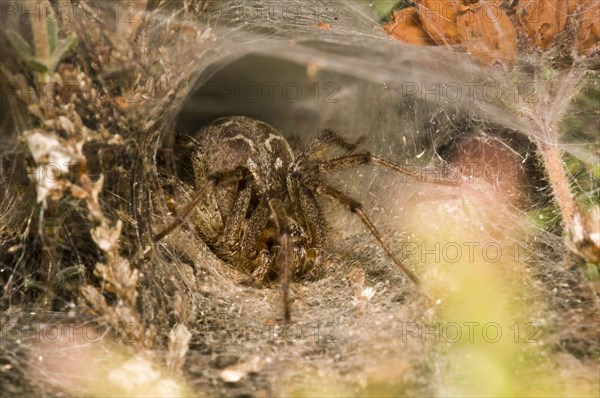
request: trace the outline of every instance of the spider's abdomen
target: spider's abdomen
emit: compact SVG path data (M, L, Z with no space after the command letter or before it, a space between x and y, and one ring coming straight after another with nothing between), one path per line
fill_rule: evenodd
M245 166L252 174L256 182L255 187L260 195L270 192L286 192L286 175L287 169L293 160L293 152L284 137L279 132L269 125L258 120L240 116L217 119L194 135L200 145L198 156L193 160L197 179L204 180L208 175L232 170L239 166ZM200 183L204 181L196 181Z

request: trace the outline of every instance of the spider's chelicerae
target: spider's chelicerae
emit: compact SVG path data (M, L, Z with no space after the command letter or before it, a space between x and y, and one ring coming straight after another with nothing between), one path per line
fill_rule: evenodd
M358 201L327 184L324 177L335 171L362 164L373 164L416 177L414 173L368 152L354 153L358 144L348 142L330 130L324 130L305 150L295 157L288 142L276 129L258 120L239 116L221 118L200 130L194 137L180 135L177 142L180 159L191 172L193 183L197 189L191 201L178 212L174 221L153 238L157 242L179 226L196 209L194 220L199 233L214 253L224 261L249 273L253 281L260 282L273 279L278 275L281 279L285 320L290 321L289 285L293 277L318 274L322 264L323 250L326 238L326 221L316 197L326 196L342 205L357 216L376 239L394 263L417 285L420 280L393 253ZM323 160L318 157L330 145L344 150L347 155Z

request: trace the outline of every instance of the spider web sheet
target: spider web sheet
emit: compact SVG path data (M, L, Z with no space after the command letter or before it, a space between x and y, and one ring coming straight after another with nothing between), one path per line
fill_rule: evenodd
M42 101L25 95L36 91L35 76L9 42L10 30L32 43L35 35L24 11L37 3L0 1L3 14L0 42L2 89L0 124L0 255L1 309L0 390L10 395L177 395L407 395L446 396L550 392L556 395L593 395L598 385L598 300L575 257L567 253L556 208L533 143L547 139L534 121L560 122L560 148L570 156L570 182L585 203L597 203L599 190L589 171L598 163L597 112L598 79L593 65L574 66L557 72L551 86L536 79L550 61L539 54L524 54L519 60L530 73L481 68L459 49L408 46L388 38L369 1L138 1L121 3L109 1L50 2L62 38L74 33L78 42L57 71L64 86L80 87L57 104L53 114L35 111ZM485 167L503 162L514 165L518 177L508 185L513 199L504 200L501 186L478 178L463 190L421 182L370 166L336 173L328 182L358 200L398 256L414 253L405 260L425 278L426 293L410 284L356 217L334 202L321 200L329 232L325 275L317 281L299 281L293 285L292 326L283 325L279 285L259 289L240 285L244 275L216 258L187 222L156 246L150 236L172 219L173 204L185 204L194 191L175 177L174 135L193 132L217 117L239 114L258 118L278 128L298 152L322 129L331 128L352 142L365 137L362 148L411 169L440 175L442 165ZM41 182L34 175L50 160L32 157L31 130L60 142L40 152L70 154L65 148L81 143L91 179L105 178L97 200L102 215L90 220L91 204L55 184L45 188L61 191L56 200L48 195L46 208L39 202ZM485 265L492 270L470 284L439 264L426 262L422 243L462 244L467 240L524 250L526 259ZM512 323L531 324L537 332L535 344L522 344L505 351L514 357L507 359L481 342L453 345L437 328L455 322L501 323L506 336ZM501 376L515 380L494 390L478 391L475 381L484 384ZM74 166L57 179L83 185ZM118 242L103 250L118 220L123 223ZM73 109L87 129L69 129L60 117L76 122ZM533 88L539 105L532 120L528 89ZM93 287L106 301L82 293L87 285ZM82 331L107 332L104 339L85 337ZM137 282L118 286L106 280L130 281L135 269ZM57 338L49 324L72 333ZM485 300L507 300L502 311ZM99 222L108 237L95 235ZM511 291L510 301L494 293Z

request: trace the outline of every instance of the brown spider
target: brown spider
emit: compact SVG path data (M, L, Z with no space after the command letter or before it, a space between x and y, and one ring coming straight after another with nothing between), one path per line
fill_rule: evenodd
M191 201L178 212L174 221L153 237L156 243L182 223L196 207L194 222L201 236L216 255L224 261L249 273L253 282L264 282L279 274L281 278L285 320L290 321L289 287L292 276L317 275L322 265L322 252L326 237L326 223L316 196L324 195L344 205L363 222L391 259L414 283L419 284L418 277L397 258L363 210L361 204L344 193L328 185L322 177L332 172L360 164L375 164L414 177L419 175L369 153L352 153L358 146L343 139L330 130L325 130L301 153L295 157L289 144L279 132L265 123L245 116L219 118L199 131L194 137L179 136L176 146L181 153L180 157L192 178L191 183L198 188ZM338 147L350 154L326 160L320 160L317 155L329 145Z

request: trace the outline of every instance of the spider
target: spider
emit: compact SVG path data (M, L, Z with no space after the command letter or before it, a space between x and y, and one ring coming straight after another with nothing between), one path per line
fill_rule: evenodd
M326 221L316 197L322 195L336 201L357 216L379 243L390 258L413 283L420 284L417 276L396 257L378 230L363 210L361 203L325 182L324 177L335 171L363 164L375 164L418 179L417 174L385 160L368 152L354 153L359 143L350 143L330 130L324 130L309 144L308 148L295 157L289 144L279 131L264 122L247 117L236 116L217 119L199 131L194 137L182 135L177 138L176 146L180 154L181 174L191 175L191 182L197 189L189 203L176 213L175 219L165 228L154 236L154 241L158 242L181 224L196 209L193 220L201 237L218 257L250 274L250 280L260 283L280 277L285 321L289 322L291 318L289 291L292 278L319 274L323 260L323 250L326 239ZM346 155L325 160L319 160L319 154L329 146L341 148Z

